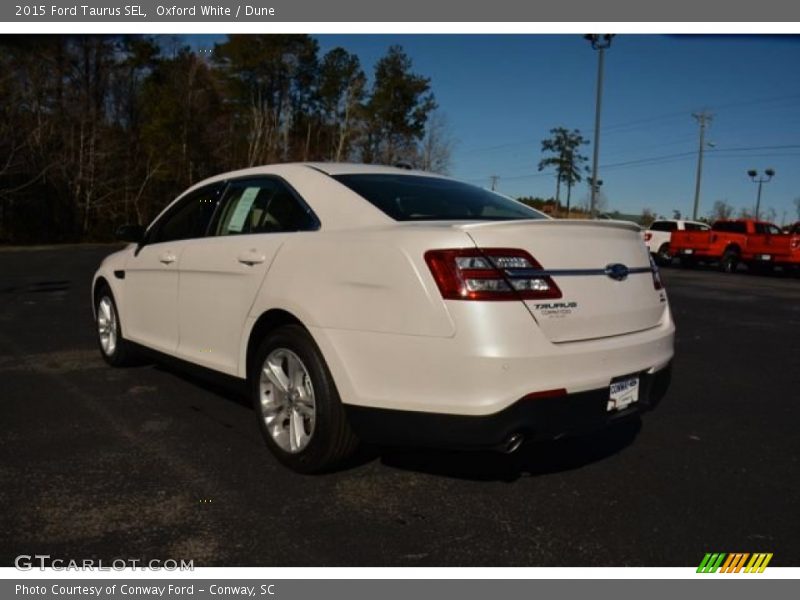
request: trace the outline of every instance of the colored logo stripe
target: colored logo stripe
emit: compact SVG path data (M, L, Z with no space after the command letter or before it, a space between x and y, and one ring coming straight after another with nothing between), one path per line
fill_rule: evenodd
M770 561L773 555L772 553L760 553L758 554L754 554L744 571L746 573L763 573Z
M773 555L772 553L757 553L753 554L747 553L706 553L696 572L701 573L714 573L718 571L721 573L738 573L742 571L745 573L763 573L770 561Z

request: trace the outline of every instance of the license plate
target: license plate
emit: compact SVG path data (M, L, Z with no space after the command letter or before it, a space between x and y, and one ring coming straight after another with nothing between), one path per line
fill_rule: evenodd
M685 249L681 252L684 254L689 255L693 254L693 249Z
M611 383L610 390L609 400L607 404L607 411L609 412L622 410L639 400L639 376L624 379Z
M759 259L764 261L768 261L772 258L770 254L761 254L763 255L759 255Z

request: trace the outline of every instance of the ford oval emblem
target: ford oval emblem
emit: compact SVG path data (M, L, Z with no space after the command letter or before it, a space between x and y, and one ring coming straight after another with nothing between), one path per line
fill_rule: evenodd
M626 279L629 274L629 270L627 266L623 264L617 263L606 265L605 270L605 274L610 278L616 281L622 281Z

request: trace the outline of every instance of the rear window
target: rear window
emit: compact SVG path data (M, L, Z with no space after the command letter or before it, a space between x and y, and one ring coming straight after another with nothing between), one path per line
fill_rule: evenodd
M746 223L742 222L730 221L724 221L722 222L715 222L712 226L712 230L720 232L739 233L746 234Z
M377 208L396 221L473 220L500 220L545 219L545 215L518 202L478 187L446 179L422 176L386 174L347 174L332 177L361 196Z
M650 226L650 230L655 231L659 231L668 232L673 231L677 229L677 223L668 221L656 221Z

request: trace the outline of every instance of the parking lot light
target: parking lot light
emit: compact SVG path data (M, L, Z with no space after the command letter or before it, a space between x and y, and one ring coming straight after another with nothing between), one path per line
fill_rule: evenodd
M754 169L747 170L747 173L753 182L758 184L757 195L754 218L758 221L759 217L762 189L763 184L769 182L774 177L775 173L774 169L770 168L766 168L762 176L759 177L758 171Z

